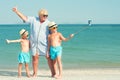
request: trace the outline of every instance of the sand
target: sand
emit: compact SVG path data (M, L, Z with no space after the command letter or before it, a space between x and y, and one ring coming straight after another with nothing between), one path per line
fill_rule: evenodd
M7 69L0 69L0 80L120 80L120 69L116 69L116 68L114 69L75 69L75 70L73 69L63 70L63 75L62 79L57 79L50 77L50 71L48 70L39 70L38 72L38 76L36 77L32 77L30 78L26 77L24 69L22 73L23 74L21 78L18 78L17 75L17 70ZM32 71L30 71L31 73L32 75Z

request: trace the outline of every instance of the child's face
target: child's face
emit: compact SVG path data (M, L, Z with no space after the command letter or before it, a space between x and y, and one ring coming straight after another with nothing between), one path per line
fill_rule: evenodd
M28 35L24 34L23 36L22 34L22 39L27 39Z
M54 28L50 28L50 31L56 31L57 29L57 27L52 27Z
M57 27L54 27L49 30L52 32L56 32L57 31Z

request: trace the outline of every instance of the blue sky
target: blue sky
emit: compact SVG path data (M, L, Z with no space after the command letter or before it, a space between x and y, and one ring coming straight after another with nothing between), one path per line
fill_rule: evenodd
M82 24L86 24L89 18L90 19L91 19L93 24L101 24L99 23L107 24L111 23L115 24L119 24L120 22L120 8L119 10L120 4L120 0L0 0L0 24L11 24L22 23L21 19L13 12L12 13L12 8L15 6L17 6L20 11L25 15L30 16L36 16L38 15L38 11L43 8L47 9L49 13L49 20L54 21L57 23L68 23L72 24L73 23Z

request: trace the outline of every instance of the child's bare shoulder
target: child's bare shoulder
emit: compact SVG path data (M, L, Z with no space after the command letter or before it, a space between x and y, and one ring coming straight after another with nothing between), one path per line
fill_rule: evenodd
M22 41L22 39L17 39L18 41Z
M51 36L51 34L49 34L48 37L49 39Z
M49 34L48 36L49 38L51 34Z
M58 35L62 35L62 33L58 32Z
M29 43L29 40L27 39L20 39L20 41L28 41Z
M56 32L60 35L62 34L60 32Z

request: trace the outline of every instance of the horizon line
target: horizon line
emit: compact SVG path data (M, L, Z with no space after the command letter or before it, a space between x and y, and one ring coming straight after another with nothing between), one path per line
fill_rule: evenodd
M27 23L6 23L8 24L3 23L1 24L0 22L0 25L30 25ZM90 24L93 25L120 25L120 23L93 23L95 24ZM57 25L65 25L63 24L70 25L68 24L73 25L89 25L86 23L87 24L82 23L84 24L76 23L60 23Z

